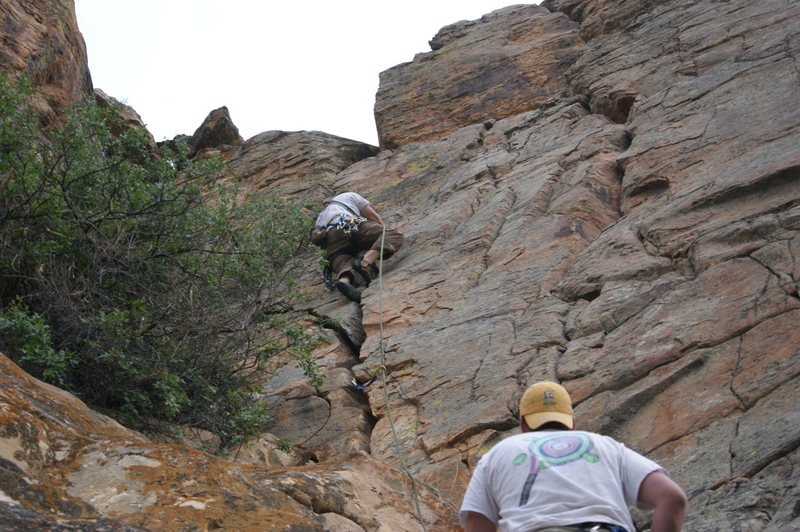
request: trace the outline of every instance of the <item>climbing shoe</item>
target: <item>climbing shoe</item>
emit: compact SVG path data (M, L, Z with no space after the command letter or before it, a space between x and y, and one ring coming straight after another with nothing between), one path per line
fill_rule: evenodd
M337 281L335 284L336 289L346 297L353 302L360 303L361 299L361 293L356 287L349 283L342 281Z
M361 262L358 258L354 258L351 263L351 268L363 281L366 287L370 285L371 281L374 277L371 275L371 271L369 267L362 266Z

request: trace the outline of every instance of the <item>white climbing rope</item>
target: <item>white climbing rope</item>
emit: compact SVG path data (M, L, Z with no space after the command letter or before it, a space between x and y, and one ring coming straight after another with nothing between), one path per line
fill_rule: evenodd
M386 225L382 225L382 229L380 249L380 253L378 261L378 296L379 318L379 343L381 379L383 383L384 398L387 416L390 426L396 453L400 462L401 468L408 477L411 483L413 498L418 520L424 532L427 532L427 528L423 519L419 503L419 497L416 480L407 465L402 454L399 439L396 432L391 411L391 404L386 377L383 322L382 289L383 256Z

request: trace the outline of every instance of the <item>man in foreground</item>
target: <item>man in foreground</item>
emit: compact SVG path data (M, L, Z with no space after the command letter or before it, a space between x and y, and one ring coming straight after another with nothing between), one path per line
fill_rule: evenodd
M400 249L404 241L403 235L396 230L384 229L382 219L365 198L354 192L345 192L327 200L324 208L317 217L312 235L312 242L327 251L327 261L337 278L335 288L353 302L360 302L361 292L356 286L356 274L367 287L378 274L377 262L381 257L381 241L383 236L382 259L387 259ZM360 252L364 252L363 257L359 258Z
M527 389L520 402L520 433L500 442L481 458L473 474L462 504L460 515L467 532L495 532L498 526L503 531L545 532L550 531L635 532L635 528L628 507L635 505L644 508L654 508L651 532L673 532L681 530L687 503L684 492L659 465L609 437L584 431L575 431L571 400L565 389L556 383L544 381L535 384Z

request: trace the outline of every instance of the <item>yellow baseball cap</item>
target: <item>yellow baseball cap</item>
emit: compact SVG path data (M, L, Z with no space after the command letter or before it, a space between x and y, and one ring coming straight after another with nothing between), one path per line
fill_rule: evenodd
M529 428L534 429L546 423L553 421L561 423L570 429L574 429L573 411L569 394L561 385L548 381L543 381L534 384L527 389L520 400L520 415L523 416Z

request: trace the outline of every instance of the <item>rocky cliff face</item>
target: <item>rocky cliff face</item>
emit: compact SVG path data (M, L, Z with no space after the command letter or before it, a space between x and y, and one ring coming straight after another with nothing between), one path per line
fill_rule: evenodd
M88 66L85 43L78 29L73 0L0 0L0 14L3 22L0 26L0 65L5 73L14 78L25 73L39 89L36 102L40 110L52 117L56 109L90 95L92 90L92 84Z
M402 530L415 528L407 477L366 455L341 456L324 464L293 468L269 466L269 453L261 454L245 449L246 456L260 456L261 466L240 464L185 447L153 443L146 438L89 409L71 395L30 377L0 354L0 506L0 529L9 531L48 530L104 531L183 530L262 530L276 528L299 531L326 530L378 530L383 522L396 523ZM441 524L446 510L427 488L419 487L421 507L428 518Z
M433 51L417 55L412 62L399 65L382 73L375 106L376 121L382 148L393 149L410 142L435 139L459 128L487 120L503 118L536 108L547 98L569 89L563 71L577 58L582 42L577 31L577 24L561 13L552 13L537 6L514 6L487 15L478 21L464 21L444 28L430 42Z
M382 151L321 133L266 132L237 146L219 147L230 173L250 191L292 197L312 207L329 193L354 189L371 199L386 221L407 235L406 247L384 265L382 281L365 289L361 306L325 291L312 267L306 275L312 294L307 311L330 319L332 342L316 353L329 378L323 388L310 387L290 364L263 388L273 401L275 436L292 439L314 463L282 468L268 446L250 448L234 463L185 448L154 444L65 399L57 410L46 399L64 395L3 364L0 513L7 522L45 522L96 530L255 529L272 522L296 530L419 530L414 495L428 531L457 528L456 510L475 462L496 442L515 431L518 399L528 383L545 378L561 381L572 394L580 427L610 434L664 465L691 496L686 531L799 529L800 355L800 6L796 1L700 0L546 0L542 6L516 6L444 28L431 42L433 50L382 74L376 109ZM353 389L349 379L365 380L383 367L387 375L362 392ZM648 514L636 513L638 526L647 528Z

